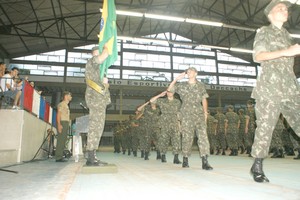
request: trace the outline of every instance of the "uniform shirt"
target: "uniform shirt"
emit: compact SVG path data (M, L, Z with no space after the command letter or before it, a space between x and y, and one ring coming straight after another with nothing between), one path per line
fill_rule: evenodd
M68 105L65 101L63 101L59 103L57 107L58 110L61 114L61 121L69 121L70 119L70 111Z
M199 115L199 114L203 115L202 101L204 98L208 98L209 96L206 91L205 86L204 84L198 81L194 84L189 84L188 82L184 82L176 83L174 88L177 93L179 94L182 101L181 112L182 115L191 114Z
M264 100L269 100L277 102L299 96L299 85L296 78L293 70L294 62L294 57L282 57L276 59L265 61L260 64L262 68L261 73L257 79L256 86L253 90L252 94L252 98ZM285 28L278 29L278 28L271 24L270 26L266 26L261 28L257 33L254 42L254 51L253 55L254 61L257 54L261 52L271 52L275 51L289 48L292 44L292 40L289 34Z
M90 58L87 63L85 67L85 78L93 81L99 85L102 86L104 85L100 79L100 74L99 65L100 63L97 56L93 56L95 57ZM107 88L106 86L103 94L100 94L93 89L91 87L87 86L86 91L86 98L88 99L95 98L99 99L99 98L107 105L111 103L110 94L108 87ZM91 102L86 102L89 103ZM104 95L104 99L103 97Z
M225 129L225 122L226 116L222 113L218 113L214 116L218 123L217 124L217 132L222 133L224 133Z
M227 112L225 116L226 116L226 118L228 126L228 132L237 131L238 131L238 127L239 117L235 112L231 111L230 111L228 112Z
M159 98L153 103L156 103L159 107L161 111L161 114L160 119L162 123L177 123L177 115L180 109L181 105L181 104L180 100L174 98L173 100L169 100L168 98Z

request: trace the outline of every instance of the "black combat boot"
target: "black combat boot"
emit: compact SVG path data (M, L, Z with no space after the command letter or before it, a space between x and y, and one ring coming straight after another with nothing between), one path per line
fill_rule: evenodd
M300 158L300 147L298 150L298 156L293 158L296 160L299 160Z
M259 182L269 182L268 178L265 175L262 168L263 168L262 164L263 160L262 158L255 158L254 162L250 170L250 172L253 177L254 181Z
M141 150L141 158L144 158L144 150Z
M156 159L159 160L161 159L161 154L159 150L157 150L157 155Z
M176 154L174 155L173 164L180 164L183 163L179 160L178 155L179 154Z
M188 168L189 166L188 161L188 157L183 157L183 161L182 166L184 168Z
M87 160L86 165L89 166L99 166L100 164L95 157L95 155L94 151L87 151Z
M240 154L242 154L246 151L245 150L244 146L239 147L241 148L241 150Z
M129 148L128 150L128 154L130 157L131 153L131 150Z
M230 156L234 156L234 149L231 149L231 151L229 155Z
M106 162L104 162L97 158L96 151L97 150L93 150L95 158L95 162L96 160L98 162L100 166L105 165L109 164Z
M273 156L272 154L271 158L284 158L283 150L281 149L275 148L274 151Z
M135 157L137 157L137 151L133 151L134 158Z
M145 151L144 160L149 160L149 151Z
M209 164L207 160L207 156L208 155L202 157L202 169L207 170L212 170L213 169Z
M123 154L127 153L126 152L126 150L123 150Z
M210 150L210 154L213 155L214 153L214 149L212 147Z
M238 156L238 149L234 149L234 156Z
M168 162L166 160L166 156L167 155L163 154L161 156L161 162Z
M216 154L214 155L219 155L220 153L220 149L218 147Z
M225 150L224 148L222 151L222 155L226 155Z

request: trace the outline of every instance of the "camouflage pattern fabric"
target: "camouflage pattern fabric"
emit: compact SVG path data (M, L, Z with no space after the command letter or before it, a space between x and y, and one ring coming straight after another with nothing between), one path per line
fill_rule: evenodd
M198 139L197 144L199 148L200 157L204 156L209 155L210 151L209 143L207 134L205 118L203 111L202 104L202 99L209 97L206 91L204 84L198 81L194 84L190 84L187 82L176 83L174 90L179 94L182 101L182 105L180 110L181 118L182 143L182 154L185 158L191 155L192 146L195 132Z
M252 147L251 155L256 158L267 158L273 131L279 118L281 112L297 135L300 135L300 107L299 96L300 92L298 83L293 70L294 62L294 57L282 57L280 58L271 60L261 63L262 70L260 75L257 80L256 86L253 90L252 97L256 99L256 105L255 109L257 120L257 130L256 128L254 143ZM262 27L257 33L254 42L254 51L253 58L260 52L265 51L267 52L285 49L292 45L292 40L285 28L279 29L273 25Z
M217 121L217 136L216 134L217 142L217 147L222 149L226 149L227 145L226 143L225 132L225 120L226 118L224 114L222 113L218 113L214 116Z
M99 93L87 86L85 94L85 99L87 106L89 109L89 123L87 145L87 150L90 151L98 149L99 145L100 139L103 133L106 113L106 109L107 105L111 103L110 94L109 89L108 91L108 86L105 86L105 89L102 94ZM91 57L93 58L89 59L86 65L86 70L85 75L86 79L90 79L98 84L102 84L100 81L99 69L99 65L96 61L96 57Z
M278 121L273 132L272 138L271 140L270 149L276 148L278 149L282 149L283 151L284 147L283 149L282 135L284 127L283 122L281 119L278 119Z
M212 149L216 149L217 147L217 140L216 131L215 127L218 122L217 121L214 117L209 114L208 113L207 122L207 132L210 145L211 150Z
M227 143L229 148L234 149L238 149L238 141L237 143L238 137L238 131L239 117L235 112L231 111L227 112L225 116L226 116L227 123L228 125L226 135Z
M245 136L246 120L246 116L243 114L239 114L240 125L239 128L238 146L245 146L245 139L246 141L245 137L247 136Z
M158 139L159 139L160 150L162 154L166 154L169 146L170 140L171 142L172 148L172 152L175 156L175 154L179 154L181 150L181 139L179 129L178 113L181 106L181 104L180 100L174 98L173 100L169 100L168 98L160 98L155 102L160 108L161 112L160 119L161 131L160 135Z

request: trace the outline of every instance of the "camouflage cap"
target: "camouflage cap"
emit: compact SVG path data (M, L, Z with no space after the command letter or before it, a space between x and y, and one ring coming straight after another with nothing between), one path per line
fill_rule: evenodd
M186 71L191 70L195 71L196 73L197 71L198 70L194 67L188 67L190 68L186 69Z
M99 50L99 46L96 46L92 48L92 51Z
M166 90L168 91L166 92L175 93L175 88L173 87L169 90Z
M286 5L288 7L290 7L292 5L291 2L282 0L272 0L267 6L264 11L264 13L267 17L270 12L277 4L282 3Z
M229 105L228 108L229 109L233 110L234 109L233 105Z

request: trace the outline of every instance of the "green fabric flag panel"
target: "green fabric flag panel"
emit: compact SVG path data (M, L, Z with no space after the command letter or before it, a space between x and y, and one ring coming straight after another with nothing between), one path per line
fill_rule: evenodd
M106 74L109 67L116 61L118 57L117 40L116 19L116 13L115 4L114 0L104 0L103 3L102 16L100 24L99 45L99 53L101 54L102 51L105 44L107 45L109 54L108 58L99 66L100 74L100 80L103 80L104 74Z

